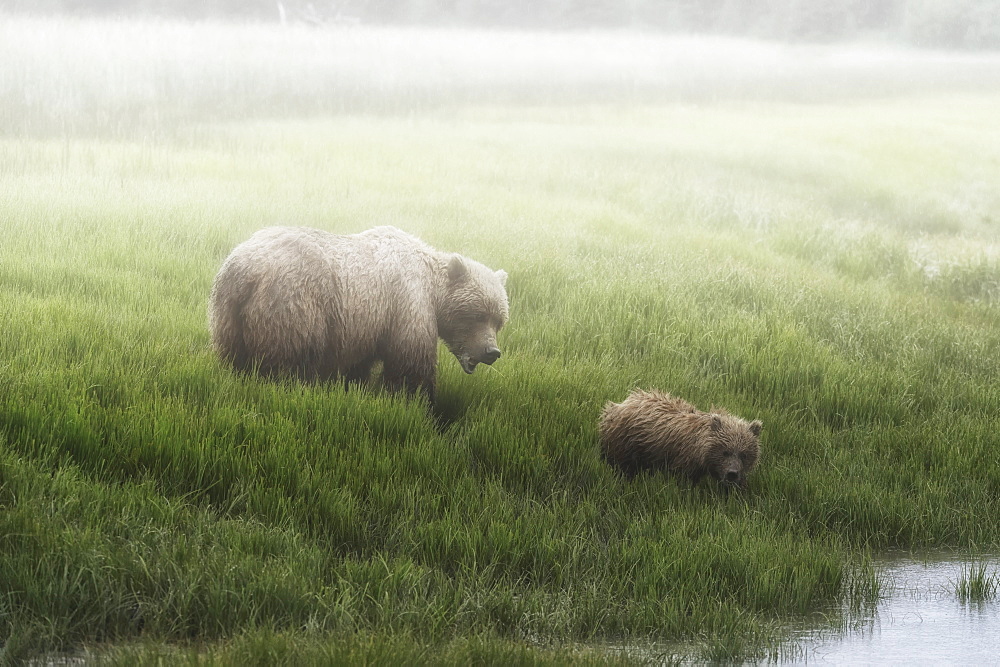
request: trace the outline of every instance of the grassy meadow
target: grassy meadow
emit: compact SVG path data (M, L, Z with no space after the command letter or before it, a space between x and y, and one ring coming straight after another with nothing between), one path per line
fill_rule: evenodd
M1000 546L1000 388L1000 190L1000 57L600 33L563 34L223 25L3 17L0 34L0 661L68 654L113 663L584 663L779 658L783 649L782 622L831 608L870 609L882 587L873 554L933 547L988 554ZM509 273L510 321L499 337L502 360L468 377L441 347L438 408L378 392L237 377L209 349L205 309L212 278L229 250L262 226L302 224L345 234L388 223ZM748 493L724 495L707 483L693 489L656 475L624 483L597 456L596 421L602 405L637 387L655 387L764 422L761 461ZM986 571L971 573L960 596L984 598L997 587Z

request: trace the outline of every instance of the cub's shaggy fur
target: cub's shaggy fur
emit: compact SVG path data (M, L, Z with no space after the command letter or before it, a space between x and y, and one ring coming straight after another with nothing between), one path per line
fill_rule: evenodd
M343 378L348 381L367 381L376 362L382 362L384 384L391 389L422 390L434 400L438 337L442 337L467 374L479 363L492 364L500 355L495 336L509 316L505 286L506 274L459 255L436 251L418 239L388 225L355 235L337 235L310 228L273 227L261 230L232 251L215 278L209 302L209 325L214 350L237 369L270 375L290 373L307 379Z
M643 470L661 470L688 478L695 484L707 473L727 486L745 487L747 474L756 466L759 454L759 437L763 424L757 420L748 422L722 410L706 413L684 400L666 393L636 389L621 403L608 402L602 413L599 427L601 448L604 459L630 479Z

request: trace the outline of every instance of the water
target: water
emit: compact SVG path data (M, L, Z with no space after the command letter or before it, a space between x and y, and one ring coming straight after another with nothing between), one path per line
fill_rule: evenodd
M884 597L873 612L850 615L848 627L838 630L811 628L793 633L794 645L785 655L781 662L816 664L1000 665L1000 597L994 595L984 602L962 601L956 590L959 581L968 577L971 564L968 560L949 559L927 560L904 559L884 562L882 566L888 585ZM976 561L977 567L984 564L987 576L1000 572L1000 560Z

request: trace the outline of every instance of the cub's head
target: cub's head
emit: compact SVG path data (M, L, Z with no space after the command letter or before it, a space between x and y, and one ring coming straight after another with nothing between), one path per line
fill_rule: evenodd
M457 359L466 373L472 373L479 363L491 364L501 356L495 337L508 319L508 302L504 286L508 275L503 271L494 271L479 263L455 254L447 264L447 282L444 296L438 310L438 331L440 336Z
M713 413L708 416L709 420L708 435L710 442L705 461L709 474L726 487L745 488L747 476L756 465L759 455L759 438L763 424L758 420L747 422L735 416L723 413Z

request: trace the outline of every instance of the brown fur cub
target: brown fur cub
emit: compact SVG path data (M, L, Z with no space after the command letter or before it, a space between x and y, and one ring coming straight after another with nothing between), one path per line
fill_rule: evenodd
M727 487L745 487L747 474L756 466L759 455L759 438L763 424L758 420L749 422L721 410L703 412L684 400L666 393L636 389L621 403L608 402L602 413L599 427L601 449L604 459L630 479L640 471L659 470L686 477L696 484L706 473Z

